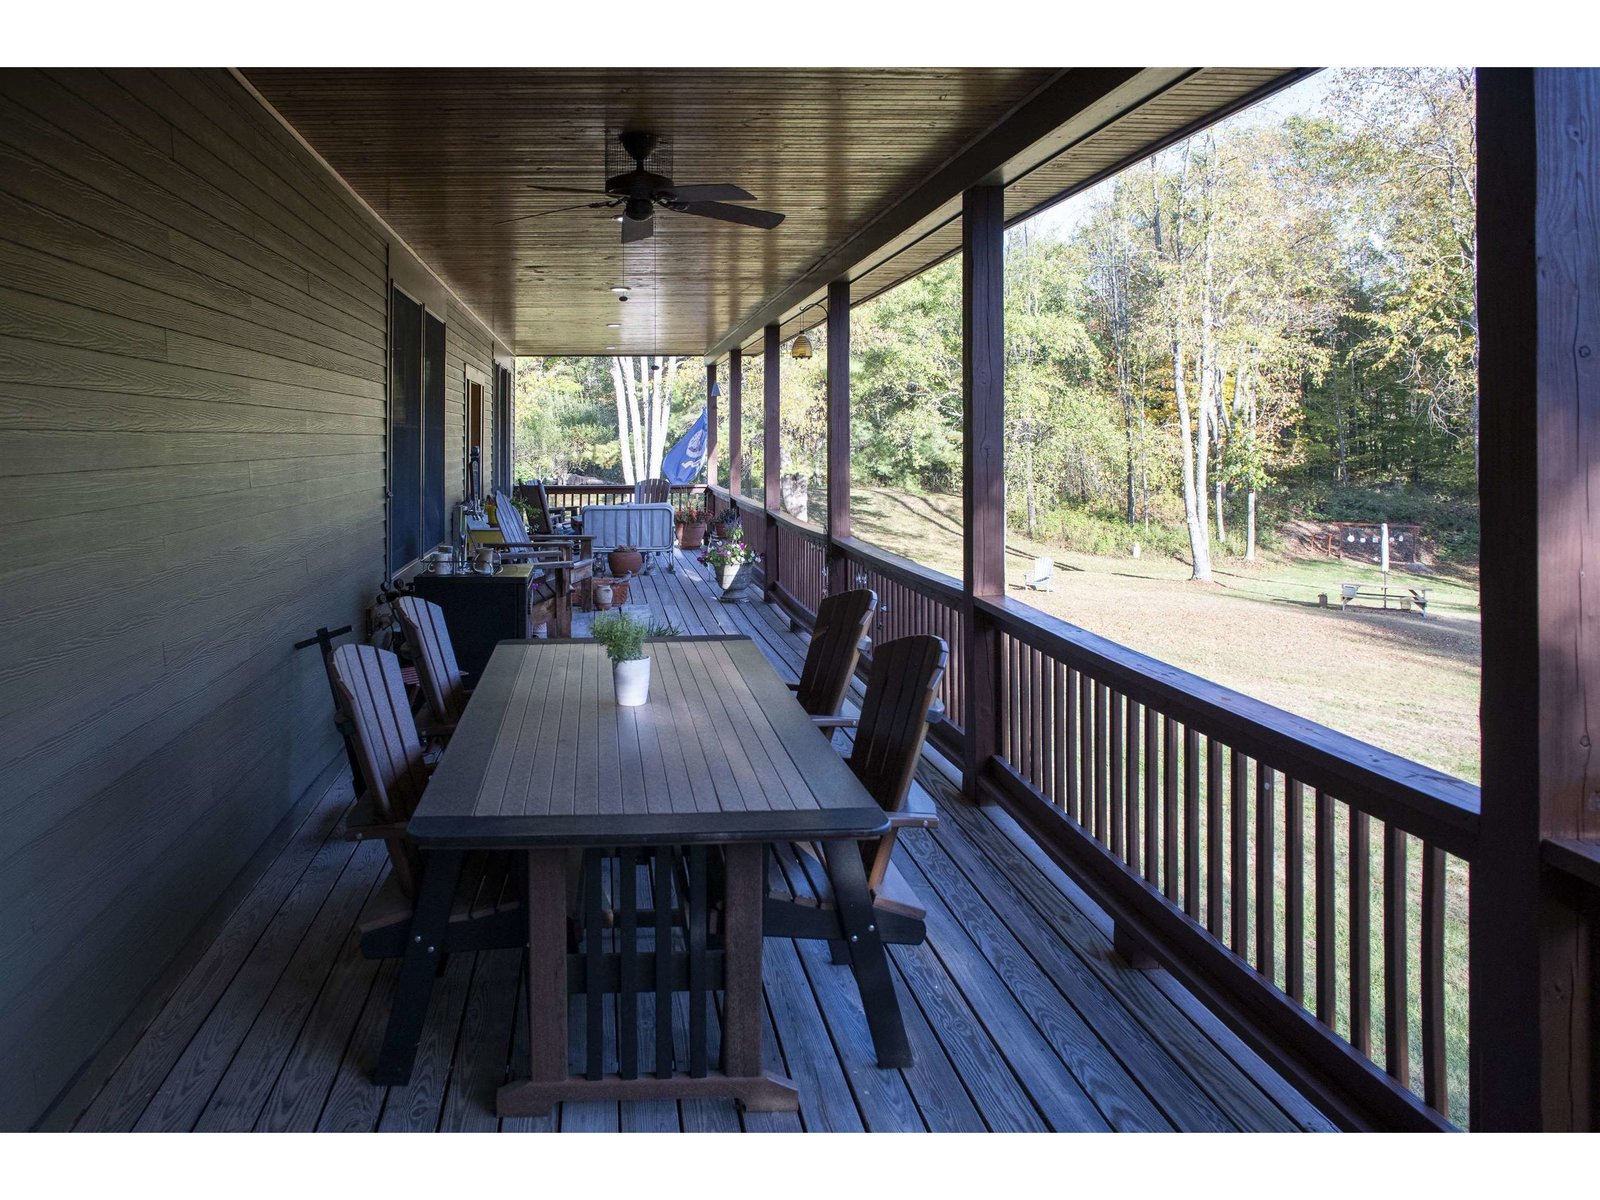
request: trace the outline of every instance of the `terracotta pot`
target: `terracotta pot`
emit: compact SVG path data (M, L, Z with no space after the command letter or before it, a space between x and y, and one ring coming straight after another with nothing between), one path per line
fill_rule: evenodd
M704 522L691 523L687 522L679 522L677 528L677 541L680 548L687 549L697 549L703 545L707 527Z
M630 574L636 574L642 571L644 560L642 552L635 550L611 550L608 556L608 563L613 576L626 576Z

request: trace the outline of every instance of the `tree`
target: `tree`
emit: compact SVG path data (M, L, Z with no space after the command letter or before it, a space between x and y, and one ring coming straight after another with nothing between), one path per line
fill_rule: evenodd
M630 484L660 476L671 409L673 385L683 359L679 356L615 356L610 363L623 482Z

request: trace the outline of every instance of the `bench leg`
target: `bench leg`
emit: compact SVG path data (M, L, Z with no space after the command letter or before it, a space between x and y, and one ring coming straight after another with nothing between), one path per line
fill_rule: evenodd
M397 982L389 1022L373 1081L382 1086L403 1086L409 1083L416 1051L419 1045L454 896L459 879L464 851L429 851L424 858L423 877L410 928L410 934Z

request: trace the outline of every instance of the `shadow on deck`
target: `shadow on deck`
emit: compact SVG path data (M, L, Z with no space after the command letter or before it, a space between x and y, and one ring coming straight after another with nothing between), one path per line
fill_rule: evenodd
M741 1114L731 1102L566 1103L547 1119L496 1120L492 1098L502 1082L527 1070L520 955L513 950L454 956L438 983L411 1085L384 1089L370 1083L397 965L362 960L352 934L386 869L383 846L340 841L337 830L351 791L347 775L338 777L185 976L77 1118L75 1128L93 1130L794 1130L1284 1130L1329 1128L1328 1122L1161 971L1134 971L1112 952L1109 920L1001 814L964 805L941 765L929 758L918 775L944 815L941 828L902 835L897 861L928 907L928 943L890 949L916 1064L908 1069L879 1070L849 969L830 965L825 944L768 939L765 958L767 1061L793 1078L802 1093L799 1114ZM692 633L748 633L788 678L797 675L806 643L780 612L756 601L722 605L699 567L680 553L678 572L642 579L630 601Z

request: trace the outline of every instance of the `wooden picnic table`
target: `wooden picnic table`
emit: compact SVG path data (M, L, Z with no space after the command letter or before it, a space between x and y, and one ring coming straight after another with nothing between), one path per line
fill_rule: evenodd
M734 1097L751 1109L794 1109L795 1087L762 1067L762 947L767 843L808 839L822 843L880 1063L907 1066L911 1059L884 949L877 936L858 840L884 833L886 816L808 718L757 646L746 637L665 638L648 644L653 663L649 703L628 709L615 704L609 663L601 646L589 639L503 642L498 646L408 827L426 864L378 1075L382 1084L407 1081L438 960L433 953L468 851L509 850L525 856L528 910L530 1079L506 1084L497 1100L501 1115L533 1115L563 1100ZM568 997L584 997L584 1070L569 1072ZM709 1062L706 1012L717 985L724 991L720 1071ZM675 1054L672 1032L673 993L689 992L688 1055ZM641 999L651 1020L640 1036Z

